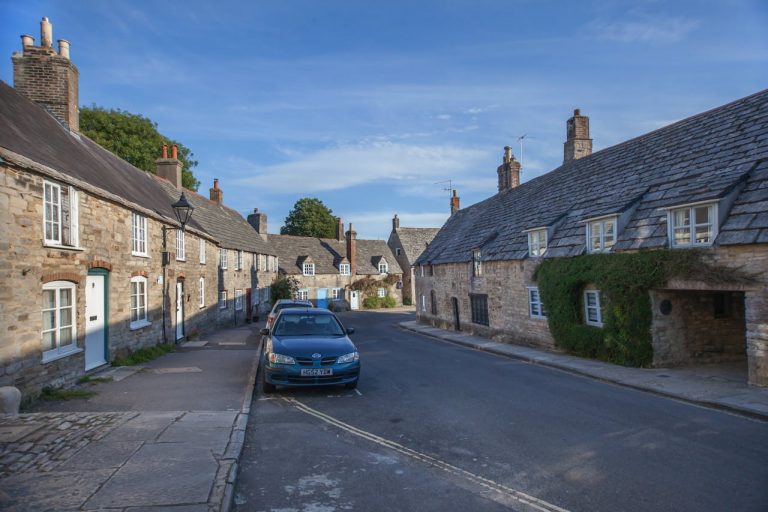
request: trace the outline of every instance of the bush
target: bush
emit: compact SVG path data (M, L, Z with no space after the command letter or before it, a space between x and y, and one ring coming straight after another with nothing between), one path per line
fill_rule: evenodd
M411 298L407 297L404 297L402 301L403 305L406 306L410 306L412 305L412 301Z
M376 309L380 307L380 301L378 297L366 297L363 301L363 308L366 309Z
M380 307L389 308L393 308L397 306L397 303L394 297L387 295L387 296L381 299L380 300Z
M284 275L277 278L270 286L270 298L272 307L280 299L293 299L297 294L299 287L299 283L297 279L291 276L286 276Z

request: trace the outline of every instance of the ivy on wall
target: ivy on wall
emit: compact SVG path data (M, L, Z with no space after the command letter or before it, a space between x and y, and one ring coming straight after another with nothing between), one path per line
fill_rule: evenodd
M534 274L546 311L550 331L558 346L576 355L608 361L627 366L649 367L653 358L651 327L652 315L649 290L663 286L671 278L687 278L718 283L748 282L753 279L744 272L706 262L700 250L654 250L634 253L590 254L569 258L556 258L544 260L537 268ZM603 322L603 328L586 325L583 320L583 290L590 283L601 291Z

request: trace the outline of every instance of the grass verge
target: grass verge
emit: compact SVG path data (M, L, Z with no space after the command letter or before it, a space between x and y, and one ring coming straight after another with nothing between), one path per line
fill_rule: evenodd
M151 361L173 350L173 345L169 344L162 344L154 346L142 348L126 356L116 358L112 363L113 366L133 366Z
M76 399L87 399L96 395L96 392L86 390L76 389L51 388L47 387L42 390L40 398L47 401L57 401L61 400L66 401Z

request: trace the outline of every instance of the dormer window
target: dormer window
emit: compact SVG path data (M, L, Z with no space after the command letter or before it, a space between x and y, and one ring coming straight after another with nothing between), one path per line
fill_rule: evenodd
M473 276L476 277L482 276L482 271L481 250L476 248L472 253L473 267Z
M380 274L384 274L388 273L388 265L386 261L382 259L379 263L378 267L379 271Z
M682 207L671 209L668 213L669 239L672 247L687 247L711 245L717 235L717 203L709 203Z
M351 271L350 270L350 264L348 263L340 263L339 266L339 274L345 276L350 275Z
M547 230L545 228L528 231L528 236L529 256L534 257L539 257L543 255L547 248Z
M587 252L593 253L609 251L611 247L615 244L616 238L616 231L617 221L616 217L606 218L587 222L586 226L587 234Z
M315 274L315 264L311 262L304 262L303 265L303 275L306 276L314 276Z

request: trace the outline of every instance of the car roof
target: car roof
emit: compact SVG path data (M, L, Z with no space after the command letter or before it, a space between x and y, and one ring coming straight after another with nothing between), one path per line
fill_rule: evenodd
M305 308L295 307L297 308L285 308L280 311L280 314L295 313L307 314L314 315L322 315L329 314L335 316L332 312L326 309L322 308L311 308L307 307Z

